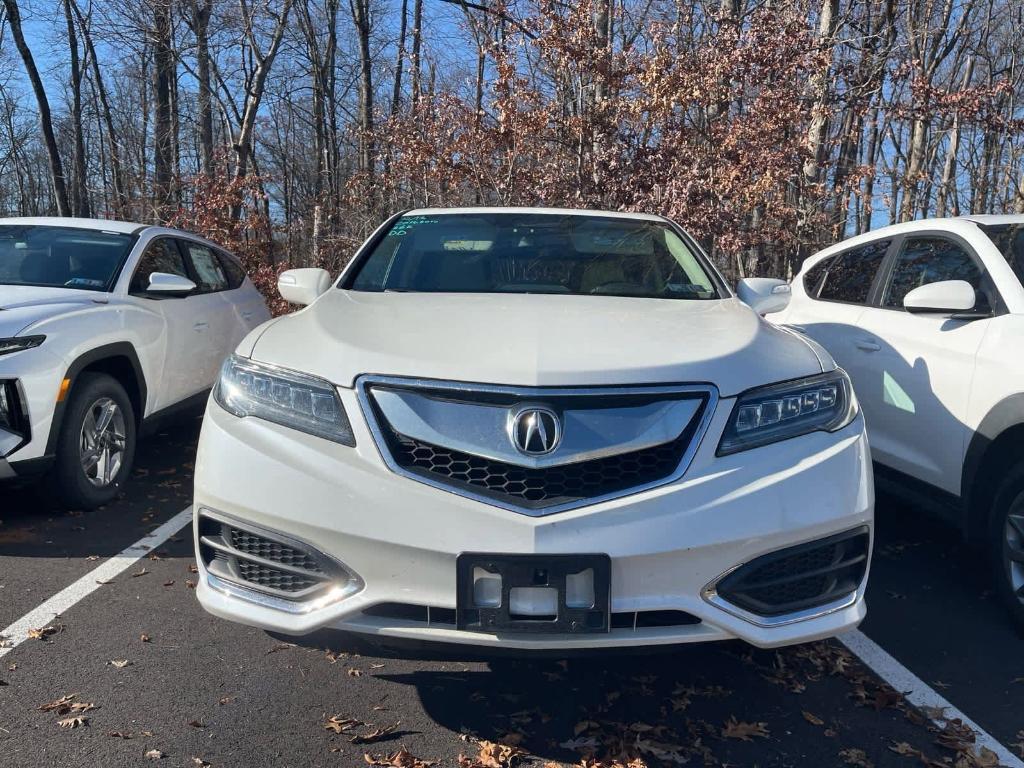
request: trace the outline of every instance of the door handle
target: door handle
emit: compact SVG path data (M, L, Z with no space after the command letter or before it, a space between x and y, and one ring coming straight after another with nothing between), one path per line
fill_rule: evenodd
M869 352L873 352L880 351L881 347L877 342L869 339L862 339L855 342L855 345L858 349Z
M193 327L195 331L200 332L207 330L209 326L208 322L200 321L195 323Z

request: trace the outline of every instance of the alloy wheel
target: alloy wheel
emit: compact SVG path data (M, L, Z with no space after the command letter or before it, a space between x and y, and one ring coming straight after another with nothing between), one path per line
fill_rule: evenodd
M1024 602L1024 495L1017 498L1008 513L1004 530L1004 563L1006 572L1010 582L1011 589L1018 599Z
M108 487L117 477L123 463L126 445L126 426L124 413L118 404L110 397L102 397L92 404L87 410L82 426L80 440L80 455L81 465L86 477L93 486L100 488Z

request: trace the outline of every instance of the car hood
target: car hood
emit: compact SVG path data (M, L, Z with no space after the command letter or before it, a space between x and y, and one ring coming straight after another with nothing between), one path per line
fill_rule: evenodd
M715 384L725 396L759 385L822 372L818 355L794 335L769 324L736 299L705 301L527 294L370 293L332 289L309 307L269 324L252 348L252 359L318 375L338 385L350 387L361 373L525 386L568 386L708 382Z
M15 336L41 321L59 314L69 313L105 300L106 294L90 291L64 288L0 285L0 338Z

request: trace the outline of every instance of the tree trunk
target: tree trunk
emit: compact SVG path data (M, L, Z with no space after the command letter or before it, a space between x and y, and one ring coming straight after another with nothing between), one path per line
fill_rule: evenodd
M172 88L176 68L171 41L171 10L168 0L158 0L154 5L153 41L154 45L154 184L154 204L156 218L162 223L166 222L169 215L172 196L172 170L174 159Z
M374 173L373 100L372 63L370 45L370 0L350 0L351 11L358 38L360 64L358 125L360 130L359 145L359 170L372 177Z
M72 212L69 200L63 168L55 137L49 104L43 84L32 54L23 34L20 12L16 0L2 0L7 16L12 35L27 72L37 103L42 134L47 155L54 197L59 216L70 216Z
M70 82L72 95L71 116L74 149L72 163L72 175L69 199L73 215L87 218L91 216L86 180L86 161L83 124L82 95L82 81L83 77L79 53L79 47L70 0L63 1L69 48Z
M91 65L94 84L99 103L99 110L107 136L107 147L110 163L110 171L114 195L114 211L116 216L123 218L127 216L127 196L125 190L122 166L122 160L118 138L115 128L107 91L102 75L99 60L93 42L89 25L78 6L76 0L71 0L71 6L77 18L80 30Z
M414 0L413 23L413 37L411 59L411 96L414 113L419 103L421 84L421 52L422 30L422 0Z
M214 143L211 77L210 68L209 29L213 0L205 0L201 3L196 0L192 0L192 25L196 40L196 72L198 84L197 100L200 153L202 173L209 176L214 174Z

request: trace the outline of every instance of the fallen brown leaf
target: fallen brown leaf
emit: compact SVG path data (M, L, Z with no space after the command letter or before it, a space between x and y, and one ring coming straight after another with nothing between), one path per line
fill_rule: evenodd
M37 707L38 710L46 712L56 710L70 711L70 703L77 697L77 693L71 693Z
M158 760L164 758L164 753L157 749L150 749L144 753L144 757L148 759L154 760Z
M130 665L131 661L127 659L123 659L119 660L112 660L107 663L114 667L119 669L124 668Z
M174 585L175 584L175 580L171 580L165 581L163 584L164 587L170 587Z
M721 732L722 738L736 739L746 741L751 741L753 737L768 738L770 734L767 728L767 724L763 722L750 723L738 721L733 717L731 717L724 725Z
M801 712L803 716L806 721L813 725L818 726L824 725L824 721L808 711L805 710Z
M150 573L145 566L140 570L131 574L133 578L142 576Z
M325 729L333 731L335 733L342 733L359 726L366 725L363 722L354 718L344 717L335 715L328 718L324 724Z
M193 757L190 763L198 768L210 768L211 764L203 759L198 757Z
M111 731L106 734L110 737L120 738L121 739L128 740L134 736L131 732Z
M148 643L151 642L151 637L147 634L144 633L140 635L140 641L144 643Z
M397 722L391 725L380 727L375 729L369 733L356 735L350 739L350 743L357 744L372 743L394 732L401 723Z
M59 727L70 729L87 726L89 722L89 718L82 716L75 716L60 720L58 722Z
M858 768L874 768L874 765L863 750L854 748L850 748L839 751L839 757L848 765L855 766Z
M354 668L348 668L346 671L349 676L357 677L362 676L362 671L358 669Z
M42 640L58 632L62 626L48 625L47 626L40 628L29 629L27 633L29 638L34 639Z
M204 728L207 726L200 720L196 719L189 722L188 725L195 728Z
M368 765L377 766L387 766L393 768L429 768L438 762L435 760L424 760L413 755L403 747L396 752L389 754L382 754L372 755L369 753L364 753L364 760Z
M488 741L482 739L479 743L479 752L475 760L460 754L458 760L459 768L509 768L526 753L516 747Z

